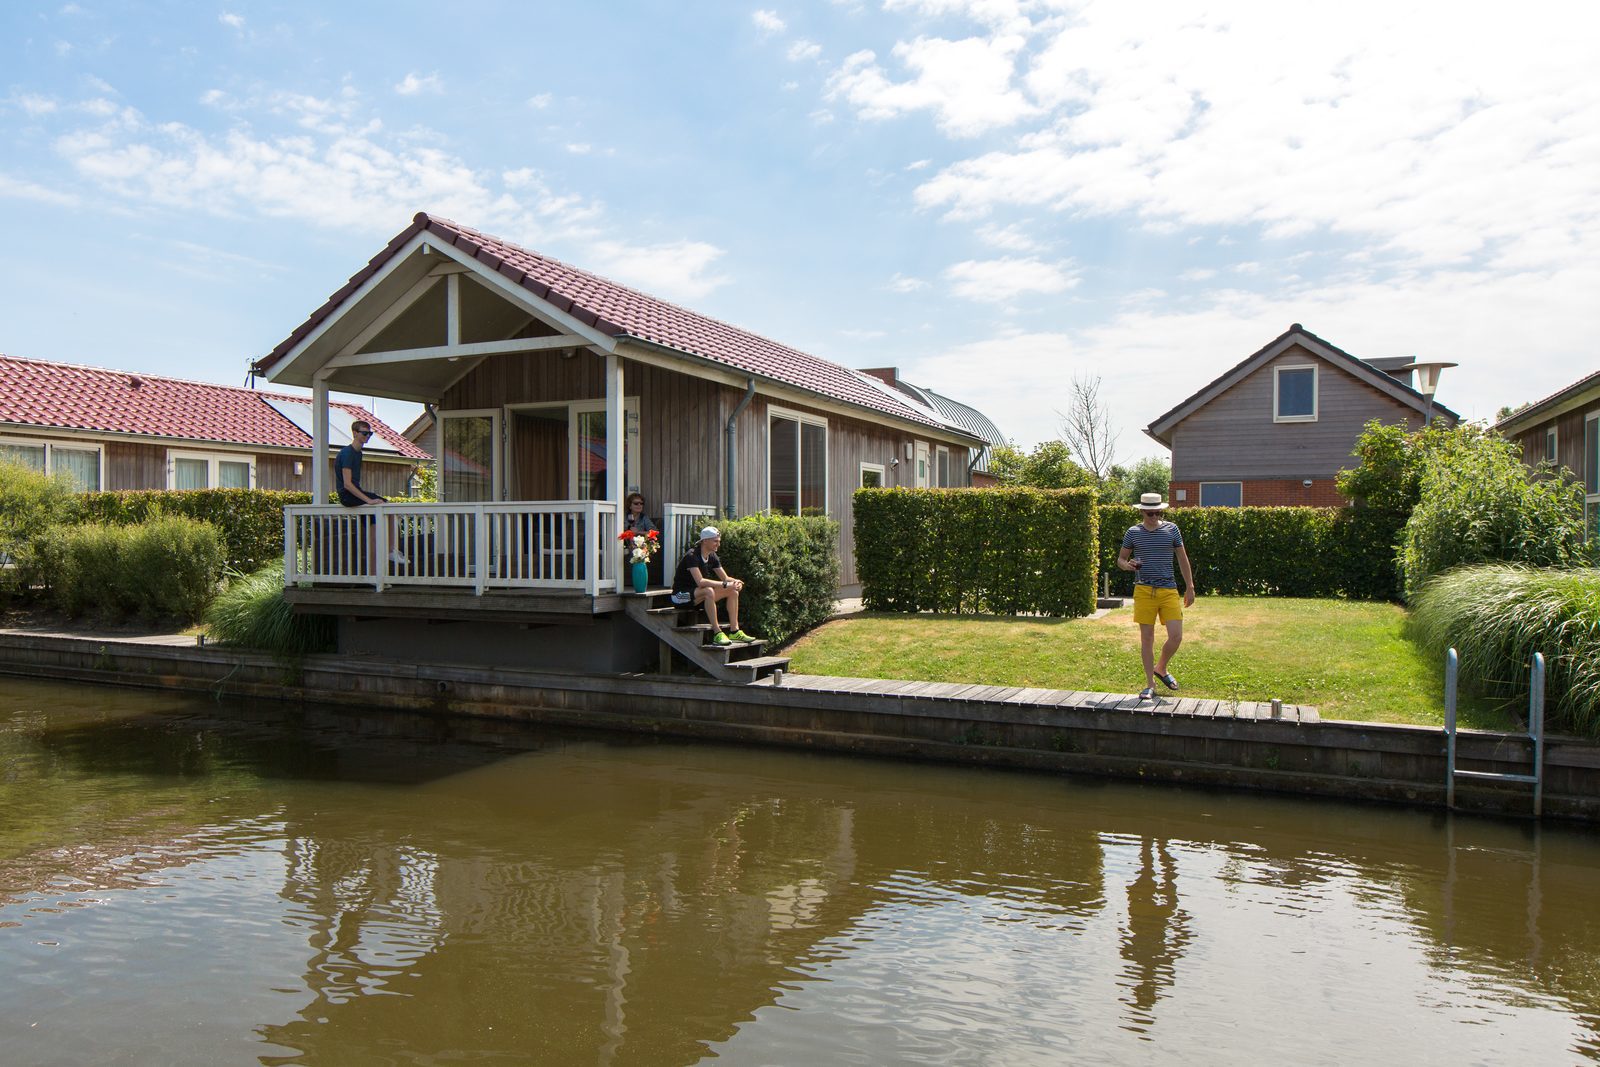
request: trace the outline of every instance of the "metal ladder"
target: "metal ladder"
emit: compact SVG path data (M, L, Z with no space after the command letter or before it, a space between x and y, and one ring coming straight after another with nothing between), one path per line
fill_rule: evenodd
M1454 647L1447 651L1445 687L1445 731L1447 743L1447 807L1454 809L1457 778L1531 784L1533 788L1533 816L1538 819L1542 811L1542 778L1544 743L1545 663L1542 653L1535 653L1531 670L1528 723L1528 733L1533 745L1532 774L1524 774L1463 770L1457 768L1457 690L1458 654Z

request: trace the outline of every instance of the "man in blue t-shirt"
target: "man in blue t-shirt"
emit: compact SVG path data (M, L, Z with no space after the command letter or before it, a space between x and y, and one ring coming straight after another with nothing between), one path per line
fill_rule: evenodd
M1140 626L1141 654L1146 676L1146 687L1139 695L1141 700L1155 700L1155 682L1159 679L1169 690L1178 690L1179 684L1167 667L1181 644L1183 609L1193 604L1195 597L1192 570L1178 526L1161 518L1168 506L1159 493L1143 493L1139 505L1143 522L1130 528L1124 536L1117 562L1119 569L1136 573L1134 592L1134 620ZM1162 647L1159 663L1154 659L1154 625L1158 619L1166 625L1167 638ZM1174 572L1175 559L1182 571L1187 586L1180 602Z
M360 484L363 448L374 432L365 420L357 420L351 424L352 443L339 450L334 463L337 496L342 505L352 508L384 503L388 498L366 491ZM389 561L397 566L408 564L408 558L396 548L388 553ZM376 525L370 525L368 532L368 553L376 555ZM393 545L393 522L387 528Z

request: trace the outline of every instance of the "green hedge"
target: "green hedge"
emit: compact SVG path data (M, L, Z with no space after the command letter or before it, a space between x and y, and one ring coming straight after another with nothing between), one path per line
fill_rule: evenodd
M1396 520L1386 513L1354 508L1249 507L1172 509L1167 516L1180 527L1193 569L1198 593L1205 595L1273 595L1391 600L1400 596L1394 549L1400 533ZM1108 504L1100 508L1099 570L1102 576L1109 575L1112 595L1131 595L1134 575L1114 567L1124 533L1141 519L1136 507Z
M1096 495L1092 489L1040 490L1025 488L997 489L862 489L854 497L856 562L867 608L879 611L1017 615L1025 613L1073 617L1092 613L1095 603L1097 526Z
M286 505L310 503L309 493L242 489L108 491L83 494L82 517L85 521L113 525L125 525L143 522L153 515L181 516L212 524L221 534L226 547L227 567L247 574L283 557L283 509Z
M759 515L726 522L720 526L722 540L718 554L727 573L746 582L740 601L740 624L747 631L777 647L826 620L831 615L839 578L837 550L838 523L821 516L792 517Z
M133 617L148 621L170 618L192 623L202 615L222 576L224 564L223 540L214 526L192 519L165 515L137 525L81 525L53 527L36 541L38 572L56 606L71 618L88 614L114 622Z

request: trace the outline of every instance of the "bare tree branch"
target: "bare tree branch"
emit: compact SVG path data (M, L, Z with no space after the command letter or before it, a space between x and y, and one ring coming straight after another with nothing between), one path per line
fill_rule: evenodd
M1066 412L1056 411L1063 421L1062 436L1076 462L1102 481L1108 476L1115 460L1118 432L1114 432L1110 409L1100 398L1101 379L1097 376L1074 376L1069 404Z

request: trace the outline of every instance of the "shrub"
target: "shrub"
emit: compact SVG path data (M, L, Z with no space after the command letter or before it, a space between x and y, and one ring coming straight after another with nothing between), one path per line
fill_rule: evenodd
M293 659L308 654L332 651L335 646L335 622L331 617L296 614L283 598L283 563L277 562L248 575L235 575L206 611L204 621L209 638L223 643L265 651L285 659Z
M863 489L854 496L856 561L867 606L873 610L905 612L926 611L1015 615L1026 613L1073 617L1094 611L1098 522L1093 489L1040 490L1027 488L997 489Z
M1513 564L1491 564L1458 568L1430 579L1417 593L1412 620L1413 636L1423 648L1440 657L1452 646L1458 650L1461 684L1488 697L1507 700L1526 699L1533 654L1541 651L1546 658L1546 709L1549 728L1600 738L1600 570L1585 567L1566 570L1541 569Z
M35 558L39 548L37 542L51 526L71 522L77 512L78 498L66 477L50 477L18 462L0 459L0 565L10 562L15 565L0 571L0 603L25 591L38 569Z
M55 605L70 617L91 614L114 622L136 616L142 620L173 619L191 622L199 618L214 592L224 567L221 537L213 526L182 517L160 517L135 526L86 525L54 528L39 539L39 566Z
M209 523L220 531L226 548L227 567L248 574L283 556L283 509L286 505L310 503L310 494L299 492L238 489L203 489L178 491L148 490L87 493L82 496L83 517L87 521L116 525L137 524L157 514L186 517Z
M833 520L817 516L795 517L760 515L730 521L721 526L722 540L718 553L727 572L746 583L739 602L742 627L778 647L830 617L839 576L837 552L838 524Z
M1168 517L1179 526L1193 569L1199 595L1267 595L1393 599L1398 595L1392 549L1397 531L1391 515L1360 509L1249 507L1245 508L1187 508L1168 511ZM1130 596L1135 576L1114 566L1125 532L1140 521L1140 512L1130 505L1105 505L1100 508L1099 571L1114 595Z
M1536 566L1575 566L1587 560L1583 537L1583 498L1581 486L1564 478L1550 477L1548 468L1532 471L1524 465L1517 445L1473 427L1457 427L1441 437L1422 457L1419 478L1419 499L1402 533L1400 563L1407 600L1415 596L1428 579L1458 565L1499 561L1524 563Z

